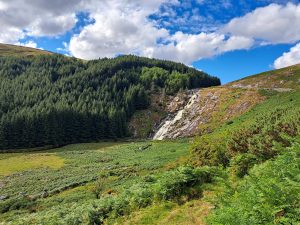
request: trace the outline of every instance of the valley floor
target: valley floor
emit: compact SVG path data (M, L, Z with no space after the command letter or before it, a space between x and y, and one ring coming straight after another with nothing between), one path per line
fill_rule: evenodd
M77 207L88 204L102 196L114 196L149 176L177 167L181 163L186 160L188 154L189 144L189 140L176 140L178 141L121 143L105 142L101 143L81 144L71 145L60 148L36 152L18 153L5 153L0 155L0 208L1 212L0 216L0 220L4 224L10 223L15 224L22 224L26 223L33 224L62 224L64 219L70 217L68 209ZM166 209L170 208L176 215L177 204L171 202L157 207ZM157 210L154 206L153 211Z

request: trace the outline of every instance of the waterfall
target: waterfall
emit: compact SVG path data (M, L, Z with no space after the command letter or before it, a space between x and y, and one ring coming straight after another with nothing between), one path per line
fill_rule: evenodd
M166 137L169 132L170 128L171 128L176 125L177 122L182 119L183 116L185 112L188 109L193 105L198 96L198 91L191 96L191 97L188 102L182 110L179 110L173 118L169 118L164 121L158 130L155 134L153 138L153 140L162 140Z

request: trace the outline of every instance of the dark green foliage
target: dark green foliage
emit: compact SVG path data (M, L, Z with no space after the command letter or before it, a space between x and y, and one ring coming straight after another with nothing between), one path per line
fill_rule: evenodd
M285 153L274 160L270 160L260 165L254 167L246 177L236 185L226 185L226 191L224 195L218 202L217 208L209 219L209 224L251 225L256 224L300 224L299 214L300 216L300 185L299 187L300 179L300 146L295 143L295 146Z
M150 99L148 97L154 83L154 89L165 88L170 95L181 89L212 86L221 84L219 79L180 64L167 61L157 60L131 56L124 56L113 59L105 59L83 62L79 60L58 55L38 56L29 58L15 57L0 57L0 149L10 149L34 147L47 145L58 146L70 143L81 142L111 138L118 138L127 136L127 122L136 110L144 109L148 107Z

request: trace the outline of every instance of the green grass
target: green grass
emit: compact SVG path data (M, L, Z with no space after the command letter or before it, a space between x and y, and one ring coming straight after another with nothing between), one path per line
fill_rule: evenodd
M193 160L195 164L200 165L216 165L221 164L225 165L229 163L229 152L227 148L229 143L237 132L240 132L242 128L246 129L249 128L255 124L259 118L265 115L272 114L275 109L280 108L286 110L283 116L287 118L293 114L299 113L300 97L300 93L296 91L285 93L279 93L271 95L267 100L257 105L253 108L244 114L239 117L234 119L229 123L224 124L217 129L213 132L196 138L193 144L191 149L193 156ZM244 136L242 133L240 136Z
M53 169L57 169L61 168L64 164L64 160L60 157L57 156L53 154L15 154L17 155L12 157L6 156L4 156L5 159L0 160L0 176L6 176L15 173L28 170L31 169L43 168L47 167Z
M224 193L216 200L217 208L210 217L209 215L208 223L213 225L218 224L242 225L263 224L300 224L300 184L300 145L295 143L292 147L287 149L284 153L273 160L269 160L262 164L255 166L245 178L234 183L224 179Z
M82 204L88 204L97 198L95 191L95 181L99 179L105 183L105 192L116 194L121 193L125 187L129 187L139 182L145 176L156 174L176 166L176 161L181 160L188 155L189 143L188 139L179 141L122 143L112 143L108 142L72 145L40 152L1 154L1 160L20 165L21 159L26 159L27 166L22 168L22 170L14 170L7 176L0 177L0 182L3 186L0 190L0 196L8 196L8 199L0 202L0 210L2 210L0 217L0 221L13 221L20 217L25 219L31 217L34 211L37 215L46 214L54 208L64 211ZM63 160L64 166L54 169L46 165L46 161L43 162L46 166L36 167L35 161L39 161L41 156L48 157L53 157L51 163L56 166ZM140 150L144 145L151 145L146 150ZM46 189L48 198L42 198L43 194ZM23 193L24 198L18 193Z
M157 224L168 225L192 225L190 224L204 225L205 218L209 214L213 207L210 203L201 199L196 199L187 202L184 204L178 204L170 201L159 203L133 213L130 216L118 218L118 219L113 221L112 224L121 224L128 225L132 224L141 225Z

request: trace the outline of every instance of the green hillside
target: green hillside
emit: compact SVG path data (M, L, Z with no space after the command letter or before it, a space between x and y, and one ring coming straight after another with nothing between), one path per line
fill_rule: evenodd
M296 65L284 68L283 69L273 70L256 75L251 76L237 81L232 82L226 85L226 86L230 86L254 88L275 89L279 91L283 91L291 89L298 90L299 90L300 86L300 64L299 64L297 65Z
M151 93L162 91L168 95L176 94L180 90L220 85L219 79L178 63L132 56L123 56L112 59L103 59L84 62L80 60L59 55L45 55L33 57L0 57L0 149L10 149L47 146L58 146L66 144L108 139L130 137L127 124L133 114L138 110L145 109L149 106Z
M300 103L299 80L300 74L299 65L252 76L226 85L227 90L231 88L243 90L253 89L266 99L260 102L244 114L231 120L220 123L214 131L195 138L194 142L191 148L191 158L195 166L207 166L224 168L223 174L216 178L216 184L213 191L216 196L207 200L215 205L216 209L212 211L206 222L208 224L298 224L300 208L299 187L300 180L298 175L300 166L299 156L300 144Z
M5 44L1 44L0 42L0 56L13 56L17 57L24 56L28 57L29 56L48 55L54 54L51 52L34 48L32 48L20 46Z
M220 87L209 87L220 84L218 79L180 64L172 62L129 56L83 62L76 59L57 55L28 57L0 57L0 145L3 150L0 156L0 224L33 225L103 224L208 225L300 224L300 186L300 114L299 65L252 76ZM197 87L208 87L200 91L201 100L196 104L212 106L203 116L209 118L206 124L199 124L200 133L195 137L161 141L118 139L130 136L127 125L130 119L134 118L134 126L140 126L141 133L147 133L162 114L158 106L160 97L165 95L173 100L175 94ZM10 148L25 148L11 152ZM191 124L194 117L188 117Z

